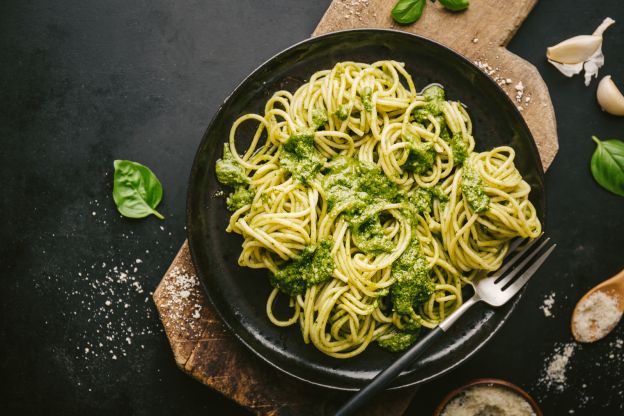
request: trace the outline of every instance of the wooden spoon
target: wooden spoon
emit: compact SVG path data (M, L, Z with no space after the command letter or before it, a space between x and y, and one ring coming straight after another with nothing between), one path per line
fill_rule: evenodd
M616 327L624 312L624 269L611 278L599 284L590 290L580 299L575 308L572 315L571 326L573 336L579 342L594 342L604 337L610 333L612 329ZM597 301L603 304L596 307L588 309L589 305ZM602 296L590 298L599 291L607 297ZM613 308L614 301L618 304ZM602 310L599 306L603 306Z

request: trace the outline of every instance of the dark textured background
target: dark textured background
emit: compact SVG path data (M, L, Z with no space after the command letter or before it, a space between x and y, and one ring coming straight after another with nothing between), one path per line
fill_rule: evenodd
M186 183L195 149L212 114L235 85L264 60L293 43L309 36L330 1L211 1L183 0L47 1L5 0L0 5L0 175L4 184L0 200L0 384L0 414L247 414L231 402L182 374L176 368L149 295L185 238L184 219ZM606 0L599 2L552 0L540 2L509 46L511 50L537 65L550 89L558 120L560 152L547 175L548 232L560 246L531 284L517 311L491 343L458 370L420 389L408 414L429 414L442 395L464 382L477 377L500 377L517 383L538 398L547 414L621 414L624 403L624 350L612 345L624 336L622 325L606 341L577 348L568 370L569 387L562 392L550 390L538 383L545 361L561 343L570 342L569 315L577 299L594 284L624 267L624 200L602 190L593 181L587 167L594 148L589 136L624 139L624 121L602 113L595 104L596 81L587 89L580 78L567 79L557 73L544 59L545 47L573 35L590 32L608 15L619 21L606 34L604 75L610 74L624 86L624 7L620 0ZM113 159L128 158L149 165L163 182L165 197L159 208L167 219L126 220L117 214L110 195ZM545 296L555 291L554 318L546 318L539 308Z

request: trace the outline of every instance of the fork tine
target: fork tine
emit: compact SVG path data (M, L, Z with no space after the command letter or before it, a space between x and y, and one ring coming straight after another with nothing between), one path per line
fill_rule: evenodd
M543 263L549 255L550 255L557 245L558 244L554 244L543 254L512 284L505 290L505 295L512 296L522 288Z
M514 278L531 259L536 256L539 252L550 240L550 238L546 238L539 246L538 248L529 253L525 259L512 271L508 274L501 280L494 283L498 286L503 287L508 283L511 282ZM513 262L527 251L533 244L535 240L527 245L527 248L514 257L510 263Z
M522 255L533 245L539 240L542 235L533 240L529 242L527 246L523 250L518 253L512 258L503 264L503 266L493 274L488 276L490 278L495 280L501 277L515 262L519 260ZM515 241L510 245L508 253L513 253L526 239L519 239Z

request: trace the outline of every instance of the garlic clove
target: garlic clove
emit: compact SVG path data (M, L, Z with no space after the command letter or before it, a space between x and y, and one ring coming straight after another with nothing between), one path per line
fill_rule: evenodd
M609 17L608 17L603 20L603 22L596 29L593 33L592 35L597 36L602 36L605 30L615 23L615 22L616 21Z
M614 115L624 116L624 97L613 81L610 75L607 75L600 80L597 90L597 100L602 110Z
M551 47L547 48L547 57L549 60L564 64L576 64L588 60L600 47L602 43L602 37L593 35L579 35L563 41L558 44Z

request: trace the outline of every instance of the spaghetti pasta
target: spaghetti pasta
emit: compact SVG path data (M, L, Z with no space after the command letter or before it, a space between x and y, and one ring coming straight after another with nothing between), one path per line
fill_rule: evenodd
M234 188L226 203L233 212L226 230L244 236L238 264L245 267L269 269L273 288L265 306L268 317L276 326L299 325L304 340L332 357L347 358L360 354L373 340L393 351L402 350L415 341L420 327L433 328L462 304L462 286L482 273L499 269L513 237L537 237L542 229L535 209L528 198L530 188L514 165L514 149L504 146L477 154L470 117L460 102L446 100L443 88L435 83L418 92L403 64L392 60L372 63L342 62L327 70L319 71L293 93L278 90L266 103L263 114L245 114L235 121L216 170L219 181ZM237 133L242 123L256 123L248 149L237 149ZM290 297L292 316L278 318L272 310L276 299L284 294Z

